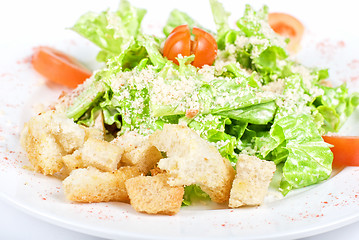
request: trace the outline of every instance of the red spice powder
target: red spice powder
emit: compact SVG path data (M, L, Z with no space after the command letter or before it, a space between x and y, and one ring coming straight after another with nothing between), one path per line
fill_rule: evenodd
M31 63L32 57L33 56L27 56L24 58L16 61L17 64L27 64Z
M359 61L358 59L354 59L350 61L347 65L348 67L354 70L357 69L359 69Z
M331 56L332 55L338 50L344 48L346 45L344 41L333 42L329 39L326 39L316 44L316 47L319 52L323 55Z

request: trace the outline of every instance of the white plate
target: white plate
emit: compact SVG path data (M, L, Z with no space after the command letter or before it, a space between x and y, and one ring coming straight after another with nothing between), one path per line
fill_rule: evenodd
M283 199L265 203L263 206L230 210L226 209L209 210L204 207L184 207L176 216L152 216L136 213L128 204L118 203L78 204L66 202L62 189L61 182L57 179L30 172L22 167L29 163L19 145L19 135L23 122L29 119L38 103L52 103L63 89L52 85L46 85L41 77L31 69L29 58L33 47L40 45L49 45L70 53L92 67L96 65L93 60L97 50L93 45L65 28L71 26L81 14L88 10L101 11L110 6L116 8L118 1L72 1L68 0L59 2L35 0L37 1L8 1L0 5L0 21L3 27L0 42L1 57L0 66L0 196L29 213L47 221L77 231L102 237L110 238L131 237L147 239L213 239L219 237L229 239L278 239L304 237L331 230L359 220L359 168L345 168L326 182L308 188L293 192ZM347 81L351 90L358 89L359 77L359 60L357 60L359 36L354 34L359 20L353 1L341 1L341 6L346 12L337 11L337 4L326 1L274 1L268 4L271 11L282 11L290 13L298 17L306 27L302 51L297 57L307 64L330 68L331 77L335 82ZM146 30L156 32L164 22L169 11L174 7L184 10L198 19L203 25L213 27L210 16L210 9L207 1L134 1L135 6L142 6L149 10L143 25ZM243 3L225 1L225 7L232 12L231 23L243 13ZM345 127L346 132L353 132L359 120L358 110ZM250 1L257 9L264 1Z

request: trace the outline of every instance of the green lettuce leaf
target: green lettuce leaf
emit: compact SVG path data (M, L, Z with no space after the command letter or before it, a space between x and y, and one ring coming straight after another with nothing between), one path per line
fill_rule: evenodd
M310 116L304 114L297 116L288 116L281 119L275 123L276 127L272 134L273 135L278 135L278 139L284 136L286 143L285 147L289 153L283 168L283 177L281 186L283 194L287 194L289 189L296 188L300 188L314 184L327 179L330 175L332 170L331 166L332 166L333 155L328 144L323 141L320 134Z
M349 94L347 88L345 84L338 87L330 87L319 85L316 86L324 91L324 94L316 98L314 104L319 112L324 118L324 123L322 127L324 128L325 132L338 132L341 127L356 108L359 104L359 93Z
M242 108L226 111L220 112L216 114L227 117L231 119L233 119L253 124L257 124L261 125L266 124L273 120L276 112L277 106L274 101L260 104L258 104Z
M179 10L175 9L170 13L170 14L166 23L164 27L163 28L163 32L167 38L169 34L170 34L175 27L182 25L188 25L190 28L191 29L195 26L207 30L202 26L199 23L193 19L187 14Z
M100 101L100 100L105 93L108 88L106 84L104 82L97 80L95 80L82 92L67 109L66 112L67 117L76 121L93 106Z
M256 36L260 35L264 37L263 28L263 23L264 25L267 21L268 12L268 8L269 7L265 6L258 11L255 11L248 3L245 7L245 11L242 17L237 21L237 25L238 27L247 37Z
M228 16L231 14L228 12L226 12L222 4L216 0L210 0L210 4L214 21L217 27L217 32L216 37L218 48L219 49L223 50L227 44L234 44L235 41L239 32L234 30L229 27L228 20Z
M200 187L196 185L190 185L185 187L185 190L183 198L182 206L188 206L194 204L192 203L208 202L210 199L209 195L202 191Z
M89 12L81 16L79 19L71 29L89 40L101 48L101 52L98 54L97 61L105 61L109 58L118 54L127 49L128 43L134 40L140 32L141 24L143 18L146 13L146 10L133 7L127 0L121 0L118 10L115 12L110 12L109 10L98 13Z
M224 157L228 159L233 162L237 162L237 156L234 151L235 147L236 147L237 143L236 137L226 133L226 126L231 124L230 118L224 118L220 116L206 115L199 115L188 124L190 128L198 132L203 139L205 139L214 144L221 154Z

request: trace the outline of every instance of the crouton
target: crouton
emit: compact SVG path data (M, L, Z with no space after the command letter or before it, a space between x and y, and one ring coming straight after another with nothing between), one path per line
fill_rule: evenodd
M147 174L151 169L155 167L156 163L162 158L162 154L156 147L149 143L149 141L143 136L133 132L128 132L114 139L112 142L113 143L124 148L124 153L120 162L128 166L135 166L139 168L142 173Z
M63 186L66 197L71 201L85 203L114 201L129 202L129 198L125 186L125 181L140 174L139 170L135 167L122 167L115 171L111 172L104 172L92 167L79 169L71 171L71 173L63 182Z
M84 166L92 166L104 171L113 171L117 169L123 153L123 149L109 142L102 140L93 138L89 138L84 144L81 150L81 155L82 161Z
M24 128L21 134L21 144L27 153L30 162L33 166L35 171L41 172L46 175L52 175L57 172L63 167L62 156L71 153L83 145L85 134L84 130L64 115L52 111L48 111L32 118L29 122L25 123Z
M199 136L196 132L185 126L178 125L166 124L162 131L157 131L149 137L150 142L160 150L167 152L167 158L160 159L158 166L160 169L165 170L169 173L169 185L174 186L184 186L194 184L199 185L203 191L209 195L212 201L219 203L228 201L231 187L235 172L228 159L222 157L217 149Z
M104 135L103 131L97 128L91 127L83 127L83 128L85 131L85 141L86 141L91 138L94 139L104 140Z
M141 146L129 152L125 152L122 157L121 162L125 164L126 165L139 167L140 171L146 174L153 168L154 168L156 164L162 157L162 155L160 151L154 146L146 142Z
M274 162L262 160L256 157L240 154L237 161L236 170L237 171L232 187L230 195L229 203L229 207L234 208L239 207L245 205L259 205L263 202L264 198L267 193L270 182L276 169Z
M21 144L27 153L28 158L30 162L33 167L33 170L42 173L46 175L52 175L57 172L60 171L63 166L62 157L64 153L62 149L53 136L45 131L39 132L35 130L33 134L31 123L27 123L24 128L21 135Z
M132 131L127 131L129 132L126 132L122 135L115 138L111 143L115 144L123 148L124 148L124 152L129 152L135 149L140 146L146 141L146 137L137 133Z
M150 170L150 175L153 176L164 173L166 173L166 171L161 169L157 166L154 167L154 168Z
M183 199L184 191L184 187L173 187L167 184L168 178L166 174L159 174L155 176L140 176L132 178L126 181L125 185L129 196L131 205L136 211L151 214L156 214L173 215L179 212Z
M70 154L81 147L84 143L85 135L85 131L78 125L64 115L57 114L53 114L51 121L49 124L50 130L51 132L67 154Z
M81 150L77 150L72 154L66 155L62 157L62 160L67 169L68 172L72 172L71 171L76 169L88 167L89 166L85 166L83 161L82 160Z

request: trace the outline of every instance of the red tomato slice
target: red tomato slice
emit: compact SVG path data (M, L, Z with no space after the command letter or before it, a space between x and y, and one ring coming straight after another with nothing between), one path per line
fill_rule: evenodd
M86 68L82 65L74 58L64 53L49 47L39 47L36 48L32 57L32 64L34 69L50 81L73 88L82 83L88 78L92 75L91 71Z
M288 14L284 13L269 13L268 18L268 22L271 27L274 31L280 35L290 38L290 41L287 47L287 51L294 53L298 51L300 43L301 40L304 32L304 26L299 20L292 16Z
M359 166L359 137L333 136L323 136L324 141L328 143L333 145L334 147L331 148L331 152L332 151L334 156L333 165L336 166Z
M191 37L189 27L186 25L179 25L181 26L176 27L170 34L166 40L163 50L163 55L178 65L179 64L176 58L177 58L180 53L183 56L189 56L191 53Z
M194 62L193 60L192 65L197 67L201 67L204 65L212 65L216 57L218 48L216 40L214 39L212 35L201 29L194 26L192 32L195 36L195 37L193 49L195 56Z
M212 65L214 61L217 54L217 45L216 41L212 35L199 28L195 27L193 28L192 32L195 36L194 42L191 39L191 35L189 27L186 25L180 25L173 30L168 37L165 42L163 50L163 55L175 63L178 64L177 58L180 53L183 56L188 56L194 53L195 57L194 60L191 64L197 67L201 67L204 65Z

